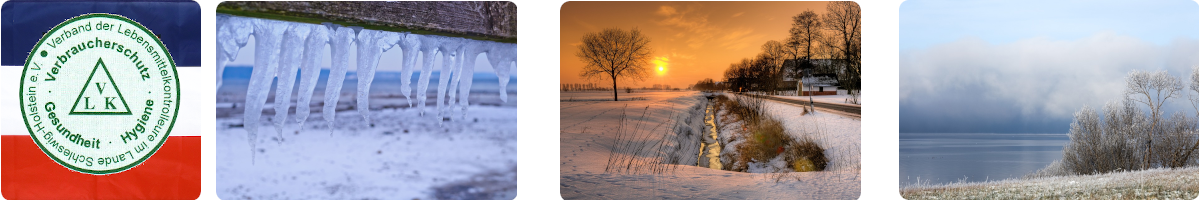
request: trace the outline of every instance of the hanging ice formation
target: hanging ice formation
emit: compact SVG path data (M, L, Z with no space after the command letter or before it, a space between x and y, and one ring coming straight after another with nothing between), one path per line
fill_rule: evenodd
M223 27L228 24L229 15L224 15L219 14L216 16L217 32L216 56L217 72L215 76L216 78L216 88L219 89L222 84L222 77L224 68L228 61L233 60L228 58L223 47L225 42L232 42L227 38L231 38L230 33L228 33L228 28Z
M488 58L499 79L500 97L503 102L507 102L507 90L505 89L510 78L511 70L516 66L517 51L516 44L506 43L493 43L492 49L488 54Z
M334 26L336 29L329 40L329 44L331 53L331 62L330 71L325 89L324 104L322 112L323 118L328 122L328 126L332 135L336 113L336 108L340 93L350 61L349 53L356 34L352 28Z
M473 80L472 78L476 57L480 54L486 54L489 62L497 74L500 88L499 93L502 101L507 102L507 83L509 82L511 72L514 68L516 60L516 44L501 43L486 41L473 41L465 47L466 56L461 71L462 76L467 76L460 80L459 90L458 103L462 111L462 117L465 118L469 102L469 95Z
M279 138L278 142L283 140L283 131L291 101L292 92L304 47L304 43L308 36L312 28L317 26L310 24L292 23L290 27L284 34L282 44L280 51L279 65L278 69L274 103L275 116L273 120Z
M343 27L329 23L324 26L311 24L232 16L221 14L217 16L217 61L218 65L217 86L221 86L223 69L228 62L236 60L237 54L247 43L252 34L255 38L254 64L245 100L244 127L247 133L253 159L262 112L273 80L279 78L276 87L274 125L281 138L298 72L300 76L295 120L301 128L311 112L309 106L321 70L320 59L326 44L330 47L331 65L325 90L322 114L332 133L338 100L351 59L349 55L352 43L357 45L357 65L358 91L356 91L357 109L366 122L370 122L369 107L369 94L381 53L397 45L403 52L401 67L401 92L411 106L414 91L417 103L416 108L424 115L429 83L437 54L442 56L437 93L437 117L439 121L459 107L465 119L476 59L483 53L499 78L499 93L501 100L507 102L507 86L511 72L516 66L516 44L474 40L434 35L423 35L372 30L363 30L359 27ZM419 55L423 59L416 91L412 90L412 76Z
M462 50L462 38L457 38L445 37L440 44L438 49L442 54L442 66L440 70L438 88L437 105L436 116L440 123L443 118L445 98L448 87L453 71L456 71L462 63L460 62L465 55L459 52ZM452 61L452 53L454 58Z
M216 78L217 88L222 87L222 78L225 65L230 61L235 60L241 48L247 44L250 35L253 31L253 19L240 17L233 17L228 15L220 14L217 17L217 39L217 71Z
M403 55L402 61L401 92L405 97L409 107L412 107L411 89L412 75L419 52L420 41L421 35L411 34L406 34L398 44L402 51Z
M324 48L330 37L330 27L313 25L313 27L308 38L305 42L303 56L301 66L301 77L299 88L297 105L295 118L298 122L297 128L302 130L310 112L310 104L320 72L321 54L324 53Z
M418 104L417 108L422 116L424 115L424 110L426 103L429 80L431 75L435 56L443 40L443 36L429 35L419 35L420 44L419 49L423 54L422 57L422 67L420 76L418 80L418 89L416 92Z
M253 152L256 146L257 132L262 111L262 107L264 106L272 79L276 74L276 69L278 65L279 51L283 33L287 30L288 24L278 21L257 19L253 26L256 43L255 59L250 82L247 91L244 115L244 126L247 131L253 158Z
M381 53L393 47L400 39L401 35L393 32L389 32L373 30L361 30L357 36L357 76L358 80L357 103L356 107L359 113L367 124L371 124L369 113L369 90L373 80L378 65L378 61Z

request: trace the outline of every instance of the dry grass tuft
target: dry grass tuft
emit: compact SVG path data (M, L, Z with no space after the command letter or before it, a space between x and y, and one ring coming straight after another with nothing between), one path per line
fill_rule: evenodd
M737 95L736 100L723 96L716 96L716 105L732 114L736 120L742 122L739 131L735 131L735 140L745 140L734 146L738 153L730 160L725 162L726 170L745 172L749 170L749 163L767 163L781 156L786 163L788 169L778 172L803 171L824 171L829 162L824 153L824 148L807 136L797 138L788 133L781 122L764 113L764 99L745 95Z

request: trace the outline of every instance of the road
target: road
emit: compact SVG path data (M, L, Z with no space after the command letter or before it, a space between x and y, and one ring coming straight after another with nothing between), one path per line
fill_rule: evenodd
M860 118L861 114L861 106L859 105L831 103L822 102L818 101L815 101L811 104L818 109L829 111L846 116L856 118ZM759 97L770 100L803 106L809 105L809 101L805 100L782 98L772 96L754 95L753 96Z

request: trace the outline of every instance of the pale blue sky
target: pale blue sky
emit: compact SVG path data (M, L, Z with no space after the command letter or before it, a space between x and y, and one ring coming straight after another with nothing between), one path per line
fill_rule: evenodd
M1175 39L1197 39L1198 32L1197 3L1183 0L1123 1L1090 1L990 0L978 1L939 0L909 0L900 5L900 50L923 49L936 44L946 43L968 37L977 38L992 44L1010 43L1020 39L1036 37L1047 37L1053 40L1074 40L1091 36L1099 32L1112 32L1119 35L1126 35L1142 39L1155 44L1164 45Z

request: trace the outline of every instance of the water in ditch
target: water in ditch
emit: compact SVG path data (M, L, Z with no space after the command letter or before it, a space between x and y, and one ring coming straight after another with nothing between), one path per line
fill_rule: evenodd
M718 170L722 169L722 163L720 160L721 145L719 144L718 133L716 123L716 110L711 98L705 112L705 132L702 134L701 151L698 156L697 166L705 167Z

